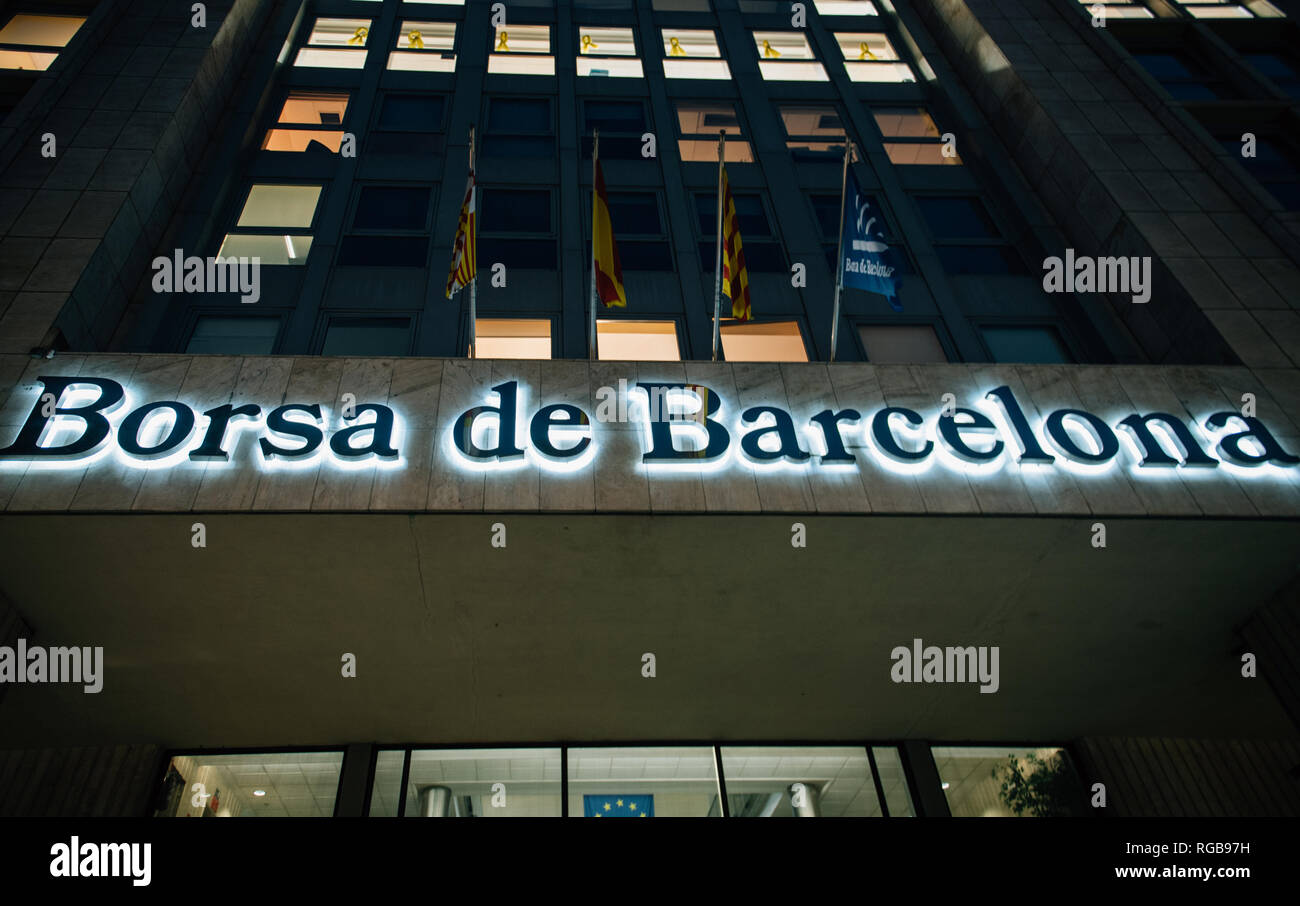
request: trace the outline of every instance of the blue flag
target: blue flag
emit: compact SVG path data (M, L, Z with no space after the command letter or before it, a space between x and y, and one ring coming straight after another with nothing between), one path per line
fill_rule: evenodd
M653 795L584 795L584 817L654 817Z
M883 216L870 197L862 192L851 169L845 195L844 228L842 239L842 286L864 290L886 296L894 311L903 310L897 294L901 279L891 251L884 238Z

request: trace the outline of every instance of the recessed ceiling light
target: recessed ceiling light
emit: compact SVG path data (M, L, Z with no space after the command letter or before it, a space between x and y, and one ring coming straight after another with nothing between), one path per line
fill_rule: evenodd
M256 797L263 797L266 795L266 791L261 789L253 790L253 795Z

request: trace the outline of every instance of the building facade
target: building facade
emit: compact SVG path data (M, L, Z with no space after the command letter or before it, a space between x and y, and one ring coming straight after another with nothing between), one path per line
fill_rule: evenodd
M0 9L0 815L1293 815L1300 811L1300 270L1300 62L1293 2L912 0L245 0L205 3L63 0ZM856 150L851 167L901 277L896 300L846 287L834 319L845 141ZM754 321L723 318L713 352L719 132L746 258ZM588 354L594 132L629 305L597 313L597 356ZM446 278L469 171L472 128L478 226L476 316Z

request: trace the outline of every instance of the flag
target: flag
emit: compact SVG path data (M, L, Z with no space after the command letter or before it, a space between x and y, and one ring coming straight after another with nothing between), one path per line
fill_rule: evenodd
M841 238L842 282L845 286L885 295L894 311L903 310L897 296L901 282L891 249L885 241L882 214L858 185L855 175L850 169L844 201L844 231Z
M653 795L584 795L584 817L654 817Z
M593 257L598 298L607 307L626 307L627 303L618 252L612 228L603 173L597 157L595 164L592 223L593 227Z
M452 261L446 289L446 298L451 299L456 291L470 284L476 276L476 192L474 170L471 162L465 198L461 208L454 245Z
M721 165L721 182L723 202L722 249L722 270L721 293L732 303L732 317L746 322L752 318L748 278L734 199L731 192L724 165Z

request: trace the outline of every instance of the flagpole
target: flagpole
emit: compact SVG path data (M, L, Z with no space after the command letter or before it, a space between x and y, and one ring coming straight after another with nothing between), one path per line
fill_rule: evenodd
M720 131L718 150L719 169L718 170L717 221L715 245L715 283L712 348L712 360L717 362L720 336L720 309L722 266L722 234L724 202L722 188L723 164L725 153L725 129Z
M597 292L596 250L596 223L597 177L599 138L599 131L597 127L593 132L592 209L591 238L591 278L590 301L589 336L589 359L594 360L598 358L596 320Z
M847 181L847 173L852 152L852 144L848 139L846 134L846 143L843 163L841 193L840 218L838 236L837 259L837 268L832 318L829 362L835 362L838 334L844 258L843 253L843 231L845 216L845 209Z
M475 261L475 274L470 283L469 356L472 359L476 358L476 323L477 317L476 300L477 266ZM468 238L472 245L467 244L467 248L472 248L477 256L477 246L476 242L477 222L476 199L477 187L476 182L470 191L474 194L473 203L475 210L473 229L475 235ZM469 165L471 173L474 173L475 159L475 127L471 125L469 132Z

